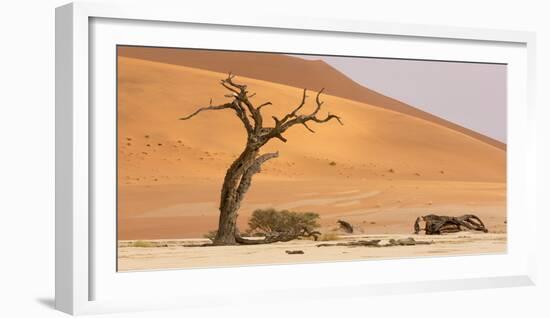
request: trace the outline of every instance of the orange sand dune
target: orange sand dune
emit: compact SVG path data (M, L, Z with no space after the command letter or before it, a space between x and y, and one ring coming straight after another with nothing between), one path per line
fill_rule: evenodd
M463 133L502 149L507 146L503 143L396 100L369 89L355 82L340 72L321 60L312 61L281 54L255 53L224 51L201 50L120 46L117 53L122 56L191 67L224 73L232 72L239 75L295 87L312 89L317 91L324 87L327 94L341 97L396 111L433 122Z
M239 221L241 228L245 228L247 216L256 208L270 207L319 212L324 229L333 229L336 219L344 218L353 222L359 230L369 233L409 233L415 216L435 211L449 214L478 213L487 223L491 230L505 231L506 151L452 129L412 116L344 98L324 95L323 115L329 111L342 117L345 125L341 126L336 122L312 126L316 133L312 134L300 126L286 132L287 144L275 139L266 145L264 151L280 151L280 157L265 164L265 168L255 178L241 209ZM118 127L119 145L119 239L153 239L198 237L217 226L219 192L225 171L244 145L245 133L241 123L230 110L205 112L187 121L177 120L213 99L213 104L225 102L225 91L218 82L225 74L181 66L124 57L119 57ZM301 90L294 87L239 76L235 80L249 85L249 90L257 93L253 100L257 104L270 100L274 105L264 108L266 121L272 114L281 115L294 108L301 99ZM310 99L304 111L312 110L314 92L309 92Z

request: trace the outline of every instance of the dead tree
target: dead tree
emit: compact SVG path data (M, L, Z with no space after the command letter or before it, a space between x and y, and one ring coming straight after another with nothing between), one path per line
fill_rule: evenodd
M212 99L209 105L198 109L191 114L179 119L187 120L204 111L211 110L232 110L243 125L247 133L247 141L242 152L227 170L221 190L219 210L220 210L218 229L214 241L214 245L254 244L263 243L270 243L282 240L284 238L266 237L264 241L243 239L237 229L236 222L239 208L242 201L251 184L252 178L256 173L260 172L262 164L269 160L279 156L278 152L260 154L260 149L272 139L277 139L283 142L288 140L282 135L293 126L301 125L314 134L308 123L325 123L333 119L342 124L341 117L329 113L324 119L317 117L323 103L319 98L323 90L318 92L315 100L316 106L314 110L308 114L299 113L306 103L307 92L304 88L300 104L289 113L280 118L272 116L274 122L273 126L266 126L261 110L265 107L272 105L271 101L256 105L249 100L256 94L250 94L247 89L247 85L239 84L233 81L235 75L229 74L226 79L221 80L221 85L230 92L225 96L231 101L218 105L212 105ZM299 235L304 233L295 233Z
M421 231L424 231L426 235L434 235L446 233L452 233L462 231L462 228L475 231L489 232L479 217L472 214L468 214L457 217L442 216L431 214L426 216L418 217L415 222L414 227L415 234L417 234ZM421 221L425 222L424 228L419 227Z

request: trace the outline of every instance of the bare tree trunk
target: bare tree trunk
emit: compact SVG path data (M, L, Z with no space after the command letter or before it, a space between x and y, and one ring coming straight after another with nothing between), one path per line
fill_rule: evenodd
M221 192L220 203L220 214L217 234L214 240L214 245L234 245L239 243L238 238L240 238L238 231L236 222L241 203L251 185L253 175L261 171L261 165L268 160L274 158L278 157L278 153L268 153L258 156L258 150L254 147L249 145L237 159L233 163L228 170L225 177Z
M245 194L239 194L239 186L245 171L254 164L255 158L258 152L247 147L243 152L232 164L227 171L222 187L220 201L220 212L218 230L214 242L217 245L233 245L237 244L236 238L237 227L236 222L241 202Z

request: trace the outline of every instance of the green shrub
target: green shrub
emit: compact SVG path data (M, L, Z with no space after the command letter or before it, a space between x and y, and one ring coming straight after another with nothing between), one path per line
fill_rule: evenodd
M286 210L278 211L274 209L258 209L253 212L248 224L249 228L248 233L255 233L267 234L274 233L298 233L303 230L312 231L319 226L318 221L320 216L316 213L310 212L295 212Z

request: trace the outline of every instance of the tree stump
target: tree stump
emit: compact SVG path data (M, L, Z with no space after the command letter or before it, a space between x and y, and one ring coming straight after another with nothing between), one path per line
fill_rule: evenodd
M354 230L352 225L350 223L343 220L337 220L341 229L345 231L345 232L350 234L353 233Z

